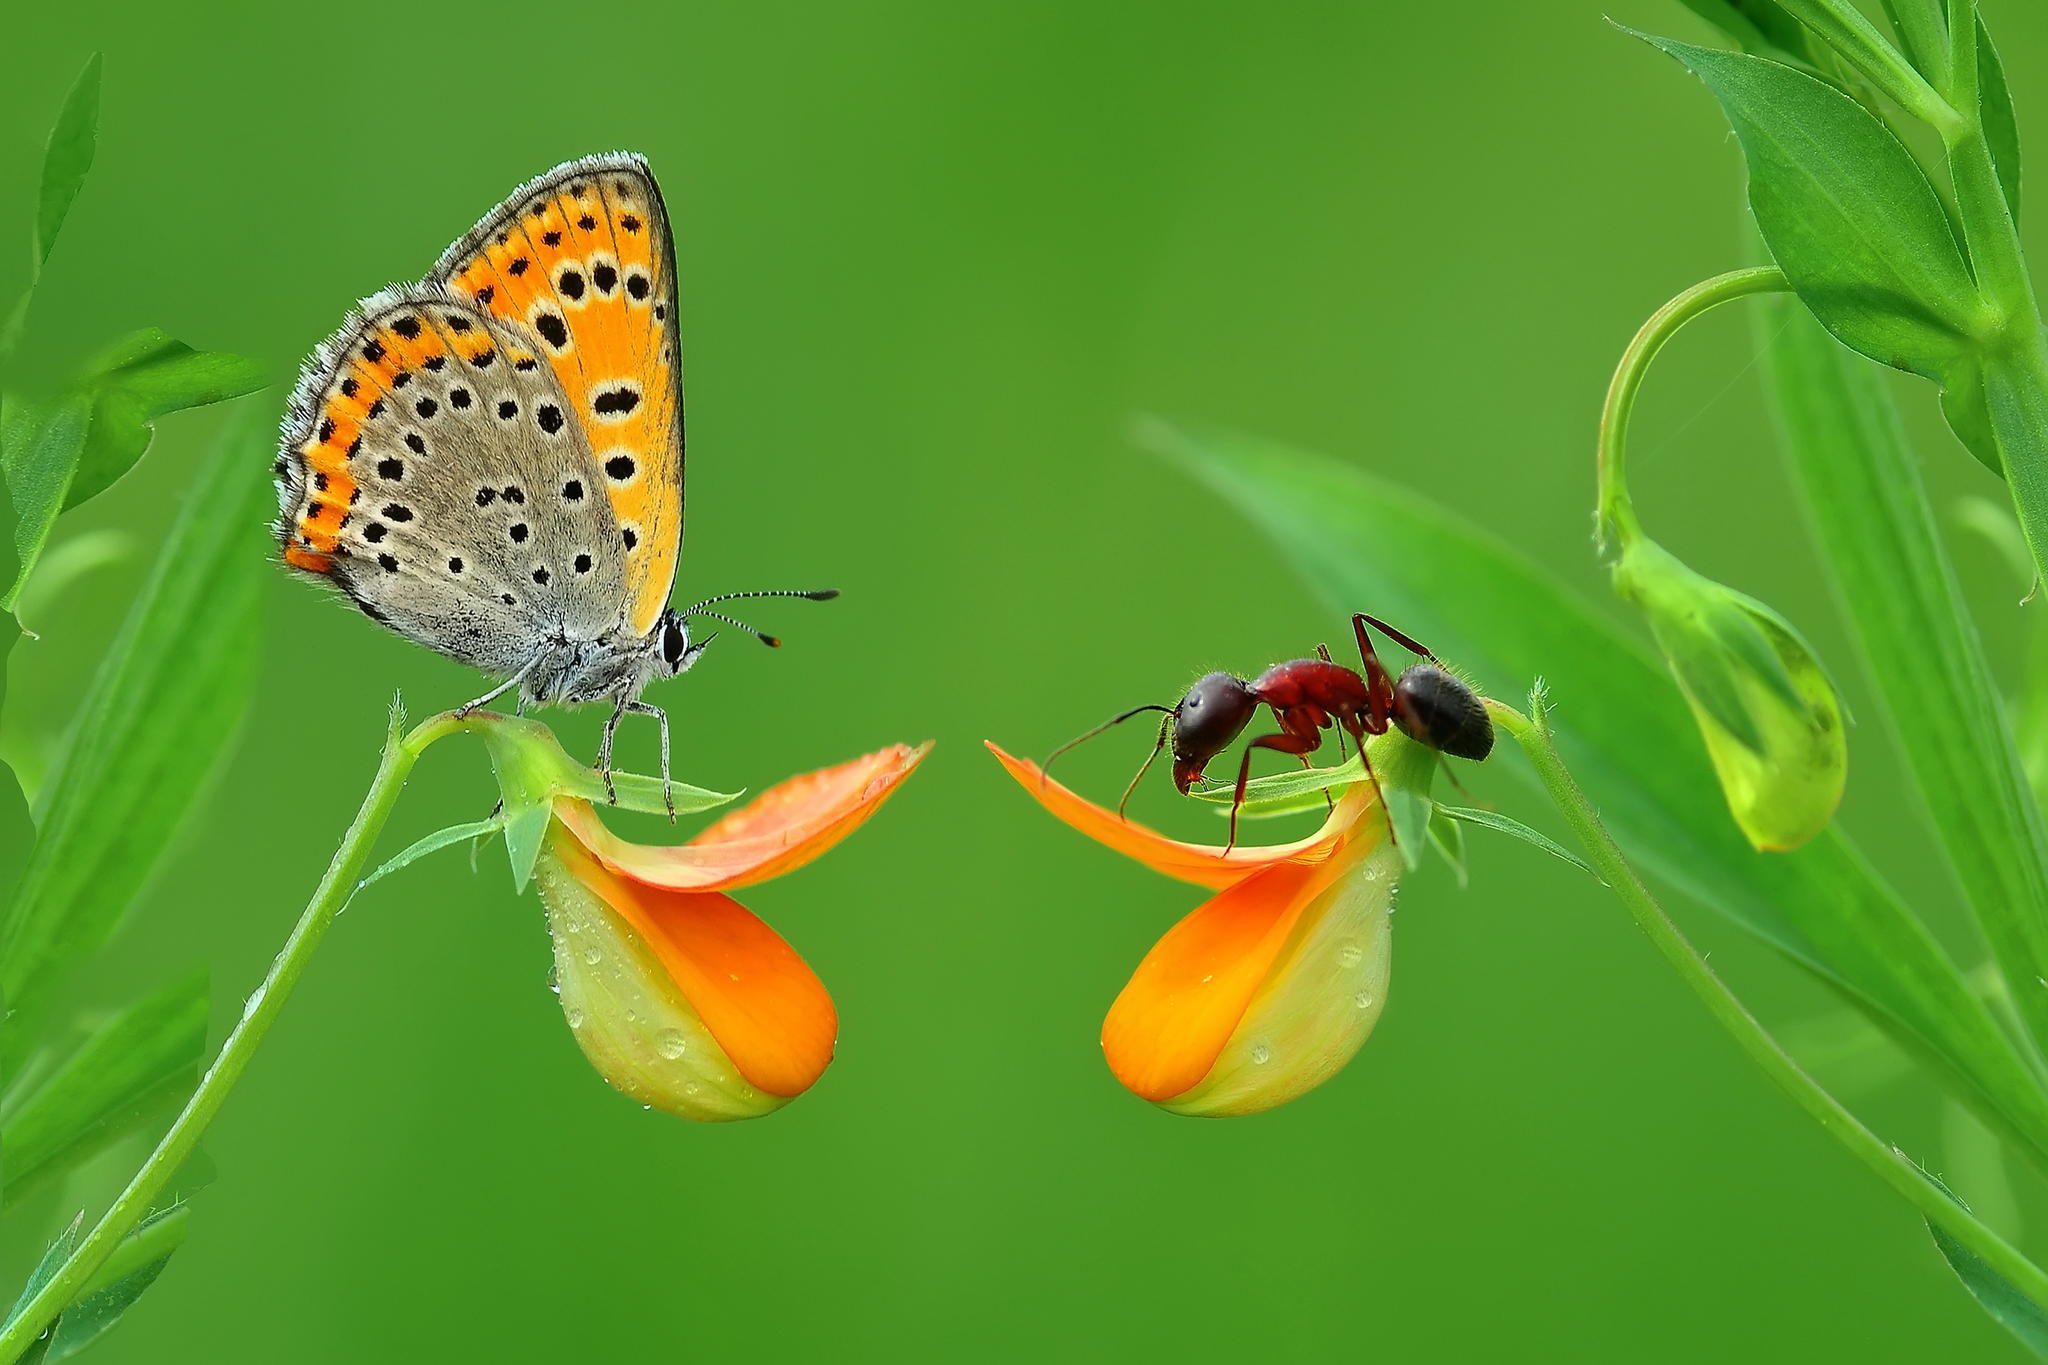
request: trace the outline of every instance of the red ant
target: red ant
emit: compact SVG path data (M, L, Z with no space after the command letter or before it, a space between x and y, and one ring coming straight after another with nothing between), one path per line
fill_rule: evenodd
M1439 753L1475 760L1487 758L1495 739L1490 720L1475 692L1448 672L1428 648L1375 618L1358 613L1351 617L1364 666L1363 674L1333 662L1324 647L1317 658L1278 663L1251 681L1218 671L1199 679L1176 706L1145 705L1117 716L1056 750L1044 766L1072 747L1140 713L1164 712L1155 748L1126 789L1117 811L1121 817L1133 791L1171 738L1174 752L1173 779L1181 795L1204 778L1207 764L1238 739L1262 705L1271 708L1282 732L1253 739L1245 749L1235 787L1229 847L1235 846L1238 812L1245 798L1253 751L1264 748L1301 757L1304 764L1323 742L1322 731L1336 725L1358 743L1369 781L1378 782L1364 753L1364 739L1397 725L1409 738ZM1380 662L1366 633L1368 624L1426 662L1409 666L1395 680Z

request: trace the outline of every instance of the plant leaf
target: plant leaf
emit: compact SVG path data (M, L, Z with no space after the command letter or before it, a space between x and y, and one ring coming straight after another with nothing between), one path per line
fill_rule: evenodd
M1980 18L1978 22L1980 107L1981 125L2008 208L2016 224L2020 221L2021 193L2020 147L2017 116L2003 67L1989 33Z
M101 91L102 55L96 52L90 56L67 95L47 142L42 170L36 230L35 269L38 274L46 261L94 160Z
M350 897L387 876L397 872L420 858L446 847L472 839L481 838L503 830L508 822L501 813L486 820L446 827L420 838L360 880Z
M74 1357L107 1333L163 1272L171 1255L184 1243L190 1219L190 1206L182 1203L152 1213L116 1248L84 1294L63 1313L47 1338L46 1365Z
M2027 784L1992 676L1882 374L1834 343L1794 301L1767 300L1757 316L1757 335L1776 338L1759 355L1785 458L1885 718L1916 780L1913 784L2034 1039L2048 1049L2048 994L2037 982L2048 975L2048 831Z
M6 404L5 427L0 430L0 473L4 473L14 511L13 552L15 572L0 605L11 610L62 509L89 435L93 404L89 393L72 392L45 400L10 399Z
M1806 28L1771 0L1681 0L1685 7L1717 28L1746 51L1762 55L1789 56L1811 66L1815 57L1811 37Z
M1209 485L1261 527L1334 611L1369 610L1432 642L1441 656L1484 682L1518 688L1540 673L1552 682L1558 738L1575 775L1632 855L1668 886L1729 916L1840 990L1935 1066L1939 1076L1991 1123L2043 1158L2048 1101L1986 1006L1974 996L1946 953L1839 832L1826 830L1797 852L1759 858L1732 827L1687 709L1655 659L1602 615L1494 539L1412 492L1346 465L1254 439L1208 433L1193 438L1154 422L1142 437Z
M11 1206L41 1177L62 1173L152 1109L156 1101L191 1088L205 1051L209 996L206 973L197 971L135 1003L104 1025L26 1094L9 1094L0 1105L0 1149L7 1166L6 1206Z
M1635 34L1678 60L1708 85L1731 122L1749 165L1749 203L1774 259L1821 322L1847 345L1883 363L1941 379L1964 357L1985 310L1939 197L1914 157L1882 123L1842 92L1783 63Z
M256 362L233 354L198 351L153 327L125 338L100 357L80 383L93 397L93 415L86 446L62 504L67 511L106 490L138 462L151 442L154 421L168 413L196 408L253 392L264 384L263 370Z
M16 1012L29 1007L69 968L104 942L139 892L231 748L253 685L260 624L260 588L268 556L259 550L272 506L267 473L270 440L263 414L250 410L233 423L195 478L146 585L81 704L71 735L40 797L40 836L14 903L0 910L0 992Z
M81 1238L85 1214L81 1209L52 1242L30 1275L16 1301L0 1324L11 1323L55 1275L76 1248ZM22 1359L25 1363L41 1360L51 1340L52 1333L47 1332L39 1338Z
M1924 1220L1939 1252L1986 1313L2018 1339L2037 1359L2048 1360L2048 1313L1969 1249L1931 1220ZM1967 1212L1969 1208L1943 1182L1913 1162L1919 1174Z
M1580 868L1597 881L1601 880L1593 867L1581 858L1534 829L1497 812L1475 808L1448 807L1439 805L1438 813L1447 819L1488 829L1520 840Z

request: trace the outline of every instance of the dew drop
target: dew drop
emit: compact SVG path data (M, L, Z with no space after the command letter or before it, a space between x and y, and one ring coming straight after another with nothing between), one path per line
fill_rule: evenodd
M242 1020L245 1022L250 1019L262 1004L265 994L265 987L260 986L247 997L242 1014Z
M1363 1010L1371 1008L1375 999L1369 991L1360 991L1354 997L1354 1004L1358 1009Z
M572 1030L581 1028L585 1022L585 1012L579 1007L571 1005L565 1007L565 1019Z
M1346 941L1339 947L1337 956L1340 966L1347 969L1356 967L1362 960L1364 953L1362 948L1356 942Z
M602 952L595 944L585 945L580 954L587 965L597 965L602 959Z
M657 1038L657 1049L664 1058L671 1060L677 1060L683 1057L687 1050L687 1040L681 1031L676 1029L666 1029Z
M1271 1050L1267 1045L1260 1043L1253 1046L1250 1051L1249 1056L1252 1063L1256 1066L1263 1066L1269 1063L1271 1059Z

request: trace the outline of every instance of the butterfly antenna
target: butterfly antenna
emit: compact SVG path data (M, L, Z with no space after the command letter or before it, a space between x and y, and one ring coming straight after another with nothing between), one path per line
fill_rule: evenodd
M840 595L838 589L820 589L816 590L757 590L727 593L705 599L678 614L684 617L699 616L718 620L748 633L770 647L781 647L780 638L758 630L722 613L705 610L711 604L735 600L757 598L792 597L815 601L830 600Z
M758 630L722 613L695 608L682 614L686 616L704 617L720 621L750 634L772 648L779 648L782 642L780 638Z

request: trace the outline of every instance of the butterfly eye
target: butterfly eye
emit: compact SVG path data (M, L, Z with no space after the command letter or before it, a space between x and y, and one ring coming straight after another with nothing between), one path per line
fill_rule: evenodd
M673 672L678 668L688 649L688 637L679 620L671 616L665 623L662 644L663 657L669 670Z

